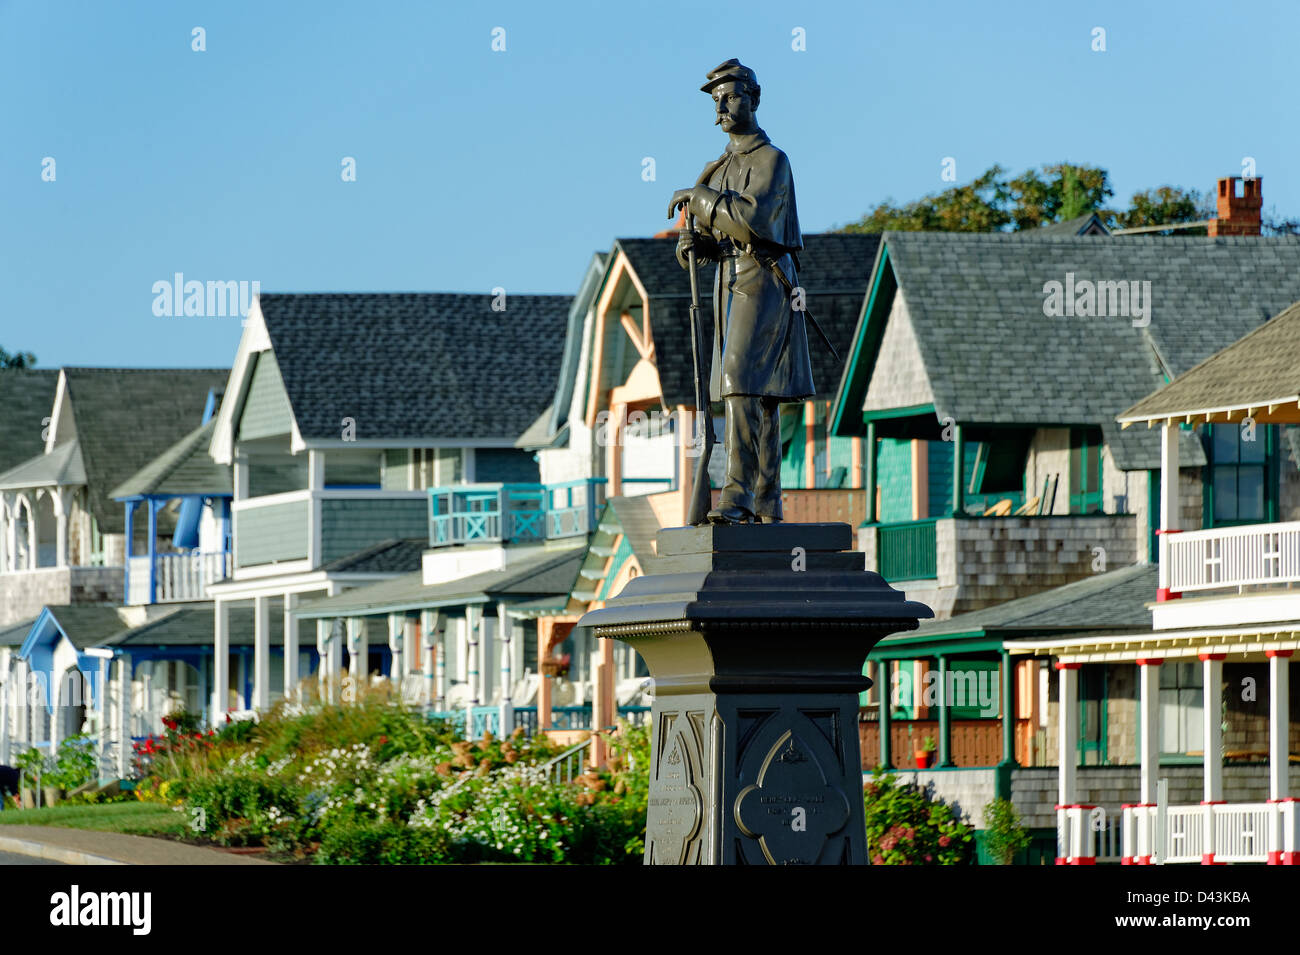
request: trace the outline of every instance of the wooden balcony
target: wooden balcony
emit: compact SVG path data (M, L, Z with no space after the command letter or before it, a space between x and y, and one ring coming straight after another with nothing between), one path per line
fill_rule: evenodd
M554 484L521 483L467 484L429 489L429 540L431 548L472 543L527 542L584 536L593 529L604 503L605 478L590 478Z

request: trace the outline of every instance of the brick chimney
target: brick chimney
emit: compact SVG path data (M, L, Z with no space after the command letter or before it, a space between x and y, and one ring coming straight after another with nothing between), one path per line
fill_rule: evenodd
M1259 236L1261 232L1261 213L1262 205L1261 178L1242 179L1238 177L1224 177L1217 180L1217 218L1210 221L1208 228L1208 236Z

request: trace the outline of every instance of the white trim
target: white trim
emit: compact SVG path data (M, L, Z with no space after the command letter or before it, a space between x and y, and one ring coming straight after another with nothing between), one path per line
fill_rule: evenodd
M51 412L49 433L46 439L44 453L49 454L58 444L58 427L59 421L67 395L67 378L65 370L60 369L56 386L56 393Z
M282 575L269 573L256 578L237 578L209 586L209 597L232 603L249 600L262 595L282 595L288 592L305 592L330 588L336 586L346 590L345 585L362 585L373 582L388 580L401 575L389 573L355 573L331 575L319 570L312 572L301 572ZM214 594L213 590L219 587L220 591Z
M1155 414L1135 416L1117 416L1116 421L1124 425L1142 422L1174 421L1239 411L1252 411L1263 408L1270 408L1287 404L1300 404L1300 394L1292 396L1253 401L1246 403L1200 409L1162 412Z
M255 295L250 305L235 359L226 385L209 449L210 456L218 463L230 465L233 461L234 447L234 422L238 411L242 411L251 380L251 370L254 356L271 349L271 345L260 308L260 296ZM292 420L292 406L290 412Z
M298 490L247 498L237 501L232 501L232 513L267 506L310 500L312 493L309 489Z

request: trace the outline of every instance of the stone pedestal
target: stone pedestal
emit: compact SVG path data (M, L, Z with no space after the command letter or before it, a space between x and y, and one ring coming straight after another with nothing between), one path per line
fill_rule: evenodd
M645 658L655 683L646 864L867 864L858 727L859 694L870 685L862 672L866 656L878 640L891 633L913 629L931 610L890 587L878 574L866 571L863 554L851 551L853 533L848 523L686 527L658 531L659 572L633 579L620 594L578 621L599 637L625 640Z

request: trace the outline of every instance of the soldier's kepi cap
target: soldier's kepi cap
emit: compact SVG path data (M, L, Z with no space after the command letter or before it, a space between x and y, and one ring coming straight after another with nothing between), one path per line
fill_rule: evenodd
M738 59L732 58L717 66L707 74L707 82L701 87L701 91L710 92L718 86L728 82L738 82L753 88L758 87L756 76L753 70L740 63Z

